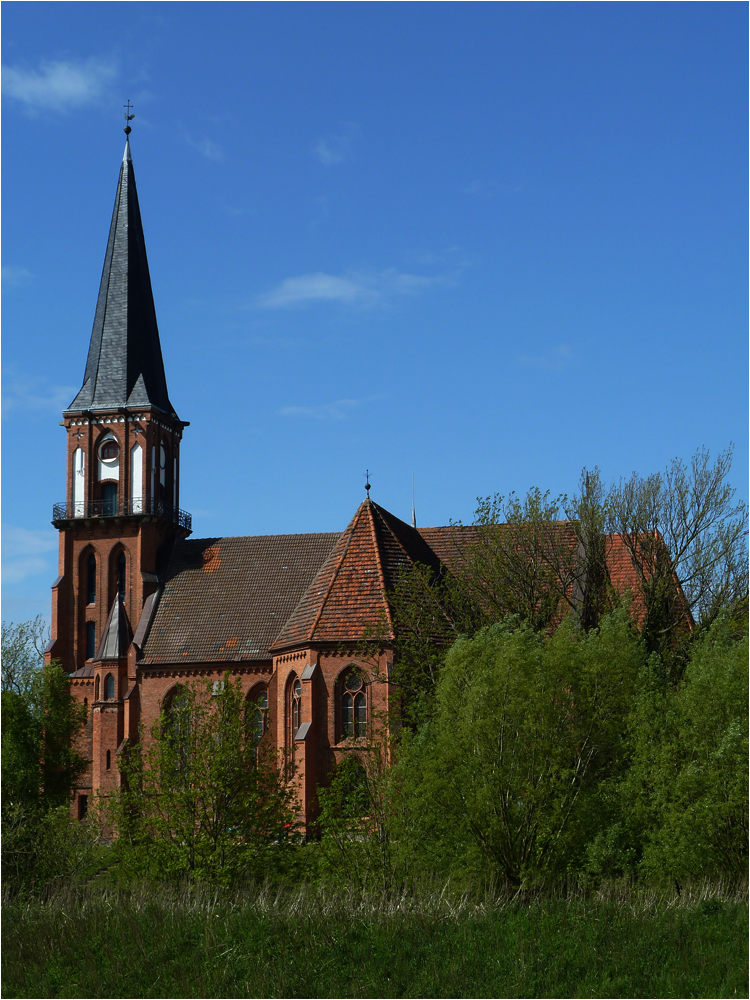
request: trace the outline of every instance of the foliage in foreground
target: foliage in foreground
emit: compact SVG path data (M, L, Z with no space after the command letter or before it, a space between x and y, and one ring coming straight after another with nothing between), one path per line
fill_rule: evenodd
M328 893L306 887L283 894L260 887L242 893L198 890L176 892L167 888L60 894L46 902L6 906L2 926L3 995L10 997L238 997L471 997L482 996L593 997L724 997L747 996L747 899L728 898L718 889L684 894L676 906L674 895L634 894L525 899L487 894L455 896L446 885L428 892L368 898L356 891Z
M240 680L232 681L228 673L221 684L186 685L178 690L149 737L142 733L139 743L122 754L123 787L118 795L112 797L110 819L119 832L114 848L118 866L127 876L177 880L186 879L231 883L246 877L259 877L283 866L295 821L290 773L263 735L264 721L261 710L243 700Z

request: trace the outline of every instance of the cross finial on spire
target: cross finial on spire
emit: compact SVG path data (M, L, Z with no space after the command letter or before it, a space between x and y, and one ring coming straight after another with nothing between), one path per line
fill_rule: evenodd
M369 499L369 492L371 488L371 485L369 479L369 470L366 470L365 477L366 481L365 488L367 492L367 499Z
M136 116L133 114L129 114L132 106L128 98L127 104L123 106L126 110L125 116L126 123L128 123ZM128 136L132 130L129 124L126 124L126 127L124 129L125 134Z

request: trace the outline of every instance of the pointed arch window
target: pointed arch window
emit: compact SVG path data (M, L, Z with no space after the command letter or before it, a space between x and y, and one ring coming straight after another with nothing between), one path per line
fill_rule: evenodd
M172 767L176 773L184 776L179 780L184 781L188 771L190 762L190 749L192 726L193 705L190 694L186 688L178 686L166 703L163 719L163 735L169 747Z
M115 696L115 681L112 673L108 673L105 678L104 683L104 700L114 700Z
M96 557L92 552L87 561L87 604L93 604L96 602L97 574Z
M261 691L255 690L249 695L246 711L247 733L256 743L260 740L268 729L268 692L264 687Z
M366 686L363 678L356 668L349 668L342 681L340 699L343 738L362 737L366 736L367 718L367 701Z
M301 724L301 713L302 689L300 680L293 674L288 684L287 712L289 735L289 744L293 747L296 734Z
M123 602L125 601L126 589L126 558L125 553L121 551L117 560L117 588L119 600Z
M96 627L95 622L89 620L86 624L86 659L93 659L96 653Z
M95 687L94 698L95 702L98 702L100 697L100 680L99 676L96 676L95 681Z

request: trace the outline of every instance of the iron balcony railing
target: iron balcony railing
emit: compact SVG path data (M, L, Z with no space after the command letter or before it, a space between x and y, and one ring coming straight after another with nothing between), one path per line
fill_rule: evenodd
M170 521L192 532L192 518L190 514L165 501L152 498L134 498L127 500L120 500L113 498L90 501L79 501L55 504L53 508L53 522L74 519L116 517L135 515L155 515Z

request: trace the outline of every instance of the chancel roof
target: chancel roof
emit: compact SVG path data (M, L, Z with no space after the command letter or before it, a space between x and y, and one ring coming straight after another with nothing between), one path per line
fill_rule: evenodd
M168 394L130 148L126 143L119 179L82 388L67 410L154 406L169 414L174 413Z

